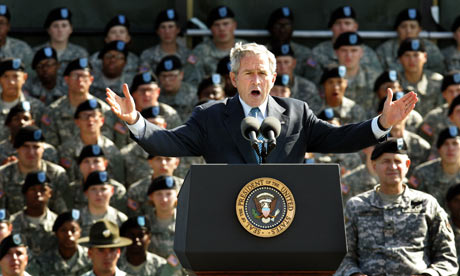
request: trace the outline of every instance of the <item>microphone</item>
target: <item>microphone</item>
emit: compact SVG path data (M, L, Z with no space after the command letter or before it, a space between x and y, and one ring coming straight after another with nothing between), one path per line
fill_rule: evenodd
M263 137L267 139L268 144L267 155L276 147L276 139L279 135L281 130L281 124L279 120L276 118L271 116L266 118L265 118L261 125L259 130Z
M259 156L260 156L259 148L258 145L261 141L257 139L259 129L260 125L259 120L254 117L249 116L245 118L244 118L241 123L241 127L240 125L242 135L246 140L250 141L251 146L255 149Z

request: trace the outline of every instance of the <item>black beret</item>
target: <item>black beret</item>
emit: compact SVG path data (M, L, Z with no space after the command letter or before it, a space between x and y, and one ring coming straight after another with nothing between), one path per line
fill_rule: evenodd
M24 236L22 234L18 233L11 233L10 235L3 239L1 243L0 244L0 260L8 253L9 249L14 248L20 246L26 246L26 240Z
M362 44L363 43L362 39L358 33L356 32L346 32L341 34L340 34L335 41L333 47L336 51L338 49L342 46L358 46Z
M69 76L72 71L77 70L87 70L91 71L91 66L88 60L88 58L79 58L70 62L67 66L64 72L64 76Z
M273 47L272 52L275 56L275 57L282 56L289 56L294 57L294 52L292 49L291 45L287 43L288 44L284 44L277 46Z
M327 80L330 78L345 78L346 74L346 67L344 66L339 66L337 67L325 68L321 77L320 82L322 84Z
M233 18L235 17L234 13L229 7L222 5L217 7L216 7L213 9L211 11L208 15L207 20L207 24L209 28L212 26L215 21L222 19L229 18Z
M290 78L288 74L279 74L281 75L277 75L274 85L277 86L289 87L289 84Z
M44 137L42 131L42 130L35 126L31 125L31 126L22 127L15 136L13 145L16 149L20 147L26 142L42 142L44 141Z
M325 108L319 113L317 117L322 120L329 121L335 118L341 119L340 118L336 112L331 108Z
M356 14L354 10L351 6L341 6L333 11L331 14L328 24L328 29L329 27L330 29L337 19L347 18L351 18L356 20Z
M168 71L179 70L182 68L182 64L180 60L177 56L173 55L169 55L169 56L164 57L157 66L156 69L156 74L158 75L162 72Z
M399 46L397 54L398 58L402 56L405 52L410 51L415 51L426 52L425 46L422 40L418 39L408 38L409 39L405 39Z
M223 81L220 74L212 74L212 76L210 77L204 78L199 84L197 90L197 94L198 96L201 92L203 90L210 86L221 86L223 89L222 85L223 87L222 81Z
M270 31L273 25L280 19L288 19L292 21L294 21L294 16L292 11L289 7L285 6L286 7L282 7L275 10L270 14L266 28Z
M40 171L36 172L28 173L24 182L21 189L22 193L25 194L30 187L37 185L49 185L50 180L44 171Z
M379 158L382 154L386 153L403 154L407 154L407 147L405 142L404 139L400 138L396 139L393 138L386 141L382 143L376 145L371 155L371 160L375 160Z
M13 117L19 113L26 112L30 112L31 110L31 106L29 101L22 101L24 102L20 102L10 109L7 116L5 120L5 125L8 125L11 121Z
M457 27L460 27L460 16L457 16L454 21L451 27L451 31L453 32L457 32L455 31L459 28Z
M10 22L11 16L9 10L9 9L6 5L2 4L0 4L0 16L3 16L7 18L9 23L9 20Z
M148 218L144 216L133 216L135 217L130 217L129 219L122 223L121 227L120 228L120 235L126 237L126 235L129 229L140 229L147 230L147 232L150 232L150 224Z
M457 127L455 126L450 126L450 127L443 129L439 134L436 145L438 149L442 146L447 139L449 139L454 138L459 136L459 131Z
M25 71L25 67L21 60L22 59L17 58L11 59L13 58L7 58L9 59L5 59L0 62L0 76L2 76L5 72L10 70L17 71Z
M106 35L107 35L111 28L115 26L123 26L127 28L129 31L130 25L130 23L127 17L123 14L118 14L109 21L106 25L104 29L105 36Z
M137 90L140 85L149 84L156 84L158 83L156 77L152 74L149 72L145 72L143 73L139 73L134 76L130 89L131 93L133 93Z
M72 211L65 212L59 215L56 219L53 225L52 230L53 232L57 232L62 225L67 222L72 221L78 222L78 221L80 217L80 211L77 209L72 209Z
M169 189L174 189L177 187L176 182L173 176L167 176L163 175L153 179L148 189L147 195L149 195L158 190Z
M47 29L48 29L53 22L59 20L68 20L70 24L72 15L71 11L67 8L63 7L59 7L61 8L56 8L50 11L48 14L44 24L44 28Z
M167 10L160 11L157 16L155 22L155 27L154 25L155 30L157 30L161 24L161 23L169 21L173 21L177 23L179 22L179 16L176 10L172 9L165 9Z
M398 91L393 93L392 101L394 101L398 100L404 96L405 94L405 93L401 91ZM385 98L382 98L379 102L378 108L377 109L377 113L379 113L383 111L384 104L386 100L386 96Z
M99 52L98 57L100 59L102 59L105 54L109 51L114 50L124 54L125 60L128 54L127 46L125 42L124 41L116 40L105 44L102 50Z
M88 157L104 157L105 155L103 150L99 145L95 144L91 145L86 145L81 151L79 157L78 155L77 164L79 164L80 165L83 160Z
M415 20L419 22L420 25L421 21L421 14L418 9L413 8L409 8L403 10L398 14L395 22L394 29L397 29L400 24L404 21L409 20Z
M449 117L453 112L454 110L457 105L460 105L460 95L456 96L449 106L448 115Z
M78 105L78 106L74 114L74 119L78 119L80 113L84 111L93 110L97 110L101 111L102 108L99 102L94 98L85 101Z
M224 58L220 59L218 63L216 72L221 75L228 75L231 71L231 67L230 56L225 56Z
M379 75L379 77L375 80L374 85L374 92L377 92L382 84L389 82L394 83L394 82L398 82L400 78L398 72L394 70L388 70L390 71L385 71Z
M84 184L83 189L85 191L90 187L92 186L99 185L109 184L108 179L108 175L106 171L94 171L89 174Z
M142 110L140 114L146 119L152 118L156 118L160 113L160 106L150 106L152 107L148 107Z
M57 55L57 53L54 48L50 47L43 47L35 53L32 63L32 69L36 69L36 67L40 61L47 59L55 59L56 61L58 60Z
M441 87L441 92L445 91L450 85L455 85L460 84L460 72L452 72L445 75L444 76Z

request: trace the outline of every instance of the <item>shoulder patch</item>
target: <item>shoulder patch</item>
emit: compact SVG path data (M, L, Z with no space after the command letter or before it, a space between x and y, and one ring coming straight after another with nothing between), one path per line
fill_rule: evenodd
M179 263L179 262L176 256L172 254L168 256L167 261L171 266L176 267Z
M431 127L431 126L426 123L425 123L421 126L421 130L426 134L431 137L433 135L433 131Z
M67 169L69 169L70 168L72 164L71 160L70 160L66 158L61 158L59 163L60 163L61 166Z
M409 180L409 184L414 188L417 188L419 186L419 182L417 178L415 176L411 176Z
M341 183L341 189L342 193L346 195L347 194L348 194L350 190L349 186L344 183Z
M307 59L306 64L311 67L315 67L317 66L317 62L312 58L311 57Z
M51 124L51 120L48 115L44 114L41 118L41 121L44 125L49 126Z
M114 126L114 130L121 134L125 135L128 131L126 127L122 124L119 122L117 122Z
M198 58L194 55L192 54L187 58L187 62L191 64L195 64L198 60Z
M127 205L131 210L136 211L139 207L139 206L138 202L135 201L130 198L128 198L127 203Z

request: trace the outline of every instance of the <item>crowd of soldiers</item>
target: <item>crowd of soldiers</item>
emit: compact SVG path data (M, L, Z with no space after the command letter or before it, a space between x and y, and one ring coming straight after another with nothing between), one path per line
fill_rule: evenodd
M185 123L196 105L235 96L237 92L229 77L230 65L229 52L236 42L243 41L234 35L237 24L234 12L227 6L216 6L208 15L206 23L213 34L190 50L178 36L182 33L177 12L173 9L162 10L156 17L154 28L160 43L137 54L129 51L131 40L129 19L123 14L115 15L104 28L104 47L90 56L84 48L69 42L72 31L72 13L67 7L50 10L44 24L50 40L33 48L25 42L9 36L11 13L7 6L0 4L0 123L4 125L0 132L0 268L5 271L13 268L1 265L11 250L26 256L24 267L32 275L95 275L100 268L100 256L111 256L110 271L123 276L121 269L132 275L184 275L188 273L181 266L173 250L177 193L191 164L204 164L200 156L179 158L149 155L130 138L128 129L111 111L105 100L106 87L122 96L122 84L127 83L138 110L144 118L161 127L170 129ZM389 136L403 139L411 160L404 186L431 194L447 212L460 250L460 208L455 205L460 197L460 155L460 17L453 22L452 31L457 44L441 51L432 41L418 37L422 30L420 12L413 8L404 9L395 18L394 28L398 36L373 49L365 44L359 34L356 13L351 6L341 6L331 12L328 26L333 34L330 40L322 42L312 49L292 41L294 18L293 11L287 7L278 8L269 15L267 26L270 36L266 46L276 55L277 77L270 95L304 100L320 119L339 125L358 122L377 115L382 111L388 87L394 91L393 99L399 99L407 91L415 91L420 99L411 115L391 129ZM305 153L305 163L339 163L341 167L341 184L344 204L354 196L373 189L380 181L373 165L374 146L357 153L343 154ZM119 235L130 238L133 242L114 242Z

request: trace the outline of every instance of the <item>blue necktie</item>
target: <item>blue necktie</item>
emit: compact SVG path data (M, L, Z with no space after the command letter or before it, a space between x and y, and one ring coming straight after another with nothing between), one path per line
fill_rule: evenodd
M250 116L254 117L259 120L258 115L260 111L261 110L257 107L254 107L253 109L252 107L249 113L249 117ZM258 164L262 163L261 157L259 156L255 150L254 151ZM259 153L262 153L262 143L258 143ZM260 133L257 138L258 139L263 141L263 137Z

